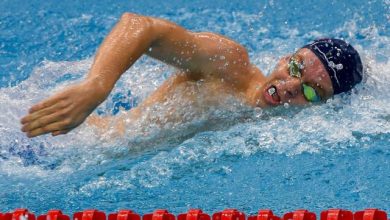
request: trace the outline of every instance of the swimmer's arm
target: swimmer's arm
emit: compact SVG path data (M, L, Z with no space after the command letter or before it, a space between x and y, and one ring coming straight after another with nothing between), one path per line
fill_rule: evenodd
M82 123L97 106L106 99L118 79L150 46L157 36L152 34L151 22L150 18L131 14L125 13L109 34L105 39L98 50L91 68L86 79L79 84L73 85L41 102L31 107L28 115L21 119L22 129L29 137L33 137L44 134L49 133L53 135L65 134Z
M31 137L49 133L53 135L64 134L81 124L98 105L105 100L119 78L144 52L150 56L189 72L202 74L207 73L222 72L220 68L222 63L231 62L228 69L232 70L236 67L241 68L247 65L248 59L246 52L241 46L225 38L210 34L192 33L173 23L160 19L125 13L118 22L99 48L86 80L70 87L35 105L29 110L29 114L22 119L22 131ZM231 73L237 71L226 71ZM195 78L200 77L196 74Z
M223 69L229 74L233 71L242 72L248 68L249 61L249 57L244 47L231 40L219 35L208 33L194 33L178 25L163 19L143 16L129 13L124 13L118 23L104 41L97 53L93 64L88 76L88 80L96 82L96 86L107 95L112 89L116 82L125 71L134 64L137 59L144 54L159 60L167 64L172 65L186 72L198 74L192 77L199 78L204 74L223 72ZM223 68L226 63L230 65L228 68Z
M191 79L197 80L207 75L223 78L234 83L238 81L234 77L235 73L246 73L250 66L249 56L245 48L236 42L218 34L207 32L192 32L166 20L160 19L152 19L153 32L157 37L152 43L150 49L146 51L146 54L165 63L176 67L187 73Z
M221 72L221 66L227 62L230 62L230 69L235 68L239 70L246 68L249 63L249 58L245 48L233 41L219 35L208 33L193 33L176 24L162 19L138 15L129 13L124 13L117 24L106 38L100 47L97 53L93 64L88 76L88 80L95 81L97 87L103 91L105 96L110 92L121 75L142 55L146 54L161 61L179 68L185 71L199 74L213 72Z
M86 80L78 84L71 86L41 102L31 107L28 115L21 119L22 127L22 131L26 133L28 137L33 137L44 134L49 133L53 135L65 134L82 123L88 116L100 103L104 101L119 78L121 74L137 60L151 43L152 38L148 37L150 30L150 23L146 17L137 16L129 14L124 14L104 41L98 50L93 63Z

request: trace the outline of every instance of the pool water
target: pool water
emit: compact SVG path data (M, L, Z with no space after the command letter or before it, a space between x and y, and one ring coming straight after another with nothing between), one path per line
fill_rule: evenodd
M358 210L370 207L377 207L389 212L390 184L390 0L366 1L361 0L339 1L335 0L305 1L292 0L226 1L219 0L207 1L123 1L41 1L1 0L0 8L0 211L9 211L18 207L26 207L38 214L57 207L67 213L94 207L109 212L122 208L130 208L140 213L146 213L158 208L166 208L175 213L185 212L190 208L200 208L210 213L227 208L237 208L248 213L254 213L260 208L271 208L278 214L304 207L316 212L333 207ZM364 84L360 85L350 94L335 97L324 104L301 109L284 106L271 115L259 109L236 108L213 110L213 117L226 119L218 126L204 129L204 117L183 125L178 124L173 128L144 128L146 124L135 124L125 137L110 139L106 135L110 130L100 133L86 123L67 135L58 137L43 136L28 140L20 130L19 120L31 105L68 85L82 80L91 65L96 48L124 11L168 19L194 31L210 31L223 34L241 43L248 49L252 61L266 73L271 71L279 57L293 51L314 39L326 36L344 38L358 49L366 66L367 76ZM120 80L111 95L94 113L102 115L118 115L141 102L175 70L143 56Z

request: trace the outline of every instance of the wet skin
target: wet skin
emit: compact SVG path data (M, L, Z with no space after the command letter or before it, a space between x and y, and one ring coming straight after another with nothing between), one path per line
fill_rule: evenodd
M265 81L257 94L259 105L261 107L271 107L287 103L293 105L304 105L309 103L305 98L302 91L302 82L313 87L320 96L322 101L325 101L333 95L333 89L331 80L325 68L320 60L313 52L306 48L303 48L298 50L295 54L286 56L281 59L271 74L267 76ZM293 56L303 63L304 68L299 71L302 73L301 79L290 75L288 66L291 56ZM271 86L275 87L277 95L273 98L268 94L268 90Z
M324 67L318 58L309 49L299 49L294 56L305 65L301 70L302 78L297 78L289 75L288 63L291 55L281 59L274 70L269 76L265 76L255 65L251 64L246 49L241 45L223 36L212 33L194 33L166 20L126 13L125 13L118 22L99 48L91 68L85 80L77 84L73 85L33 106L27 115L21 119L22 129L29 138L48 133L54 135L65 134L84 122L97 106L106 99L120 77L138 58L144 54L180 69L179 73L172 76L138 106L130 111L130 113L119 117L106 119L94 117L89 117L89 122L103 128L108 120L118 120L118 129L123 133L124 127L122 121L134 120L142 114L144 108L159 103L165 102L176 88L194 82L203 82L206 90L213 91L217 94L232 94L247 104L254 107L268 108L287 103L294 105L304 105L310 103L303 97L301 82L314 87L324 101L333 95L333 91L330 79ZM276 89L276 93L272 96L267 92L271 85ZM187 98L192 99L197 98L193 94Z

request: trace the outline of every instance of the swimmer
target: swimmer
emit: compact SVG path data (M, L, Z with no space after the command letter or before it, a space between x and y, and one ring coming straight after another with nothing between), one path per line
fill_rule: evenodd
M169 94L179 86L185 86L187 82L204 82L208 90L218 94L233 94L250 107L271 108L287 103L291 105L307 105L311 103L321 103L335 95L351 90L356 84L362 81L363 67L358 52L350 45L343 40L335 39L323 39L317 40L280 59L277 65L270 75L266 76L254 65L250 61L246 49L241 45L226 37L214 33L204 32L194 33L166 20L129 13L125 13L104 40L98 50L93 63L85 80L69 87L30 108L28 114L21 119L22 129L29 138L49 133L54 136L67 133L84 122L97 106L107 98L120 76L128 69L144 54L178 68L179 72L168 79L153 93L137 107L130 110L132 117L141 115L144 109L157 103L163 103L170 98Z

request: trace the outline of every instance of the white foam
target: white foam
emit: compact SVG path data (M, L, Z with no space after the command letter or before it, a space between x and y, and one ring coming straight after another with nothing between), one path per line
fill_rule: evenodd
M305 152L314 153L335 148L352 147L359 147L376 135L387 134L390 130L390 85L390 60L377 57L390 54L390 37L379 35L374 26L358 30L354 21L348 21L335 32L341 35L347 32L348 40L356 41L354 45L361 53L368 70L368 76L365 83L357 87L346 101L344 96L338 96L324 104L299 111L289 108L290 114L278 114L271 116L257 110L249 110L241 106L238 102L224 103L218 108L210 109L196 118L188 110L188 103L182 102L180 113L189 118L186 123L178 124L174 123L164 127L155 127L146 120L130 125L128 135L114 139L105 138L91 127L84 124L67 135L58 137L44 136L33 139L26 138L20 130L20 125L16 123L31 105L70 84L82 79L88 71L93 58L73 62L65 61L59 62L45 61L36 67L29 78L15 87L0 89L0 173L4 175L16 175L22 177L45 177L51 173L58 176L87 168L93 165L106 163L117 157L126 157L133 153L128 148L155 147L156 142L162 145L169 143L171 150L161 152L126 171L122 176L126 181L118 180L115 184L130 187L135 183L150 187L161 184L172 176L176 166L190 166L200 161L212 161L224 155L248 156L260 152L293 155ZM126 94L131 88L132 97L143 100L169 76L174 69L147 59L142 59L121 78L113 92ZM314 38L324 34L316 31L303 34L296 29L288 29L286 39L263 38L259 45L272 45L273 51L250 51L253 62L267 73L271 71L279 56L293 51L304 38ZM262 14L250 15L241 12L234 14L232 22L227 26L216 17L212 17L206 28L217 32L223 30L229 34L241 29L244 33L243 26L251 26ZM167 109L163 106L157 106L144 114L156 117ZM99 107L105 114L110 114L112 104L110 98ZM372 43L368 46L360 45L355 38L357 34L364 36ZM106 184L105 179L100 179L85 186L85 190ZM269 27L252 29L254 35L263 36L268 33ZM206 125L210 117L222 124L209 130ZM243 33L235 32L237 39L248 37ZM23 152L32 154L32 159L20 156ZM227 19L230 15L222 10L220 16ZM182 19L195 16L186 12ZM249 43L257 42L257 39L248 39ZM54 169L47 168L49 164L54 164ZM175 102L181 101L177 95Z

